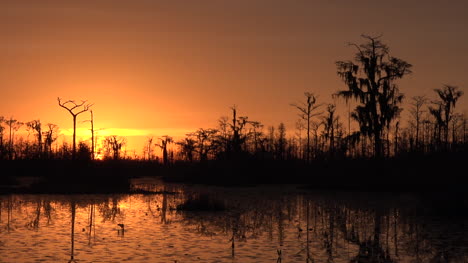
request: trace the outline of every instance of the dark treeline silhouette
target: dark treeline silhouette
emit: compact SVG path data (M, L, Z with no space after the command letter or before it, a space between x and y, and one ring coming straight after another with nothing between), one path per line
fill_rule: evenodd
M125 149L126 138L114 135L103 138L98 150L93 119L91 111L91 142L81 140L76 147L76 117L89 110L92 105L82 101L78 103L72 100L64 101L58 100L59 106L68 110L73 118L74 127L72 148L65 142L58 146L57 140L59 133L57 125L49 123L44 126L39 119L22 123L14 118L0 117L0 158L1 162L25 160L61 160L88 161L98 159L133 162L132 168L151 165L160 169L155 174L163 174L174 180L201 179L211 182L231 177L238 179L244 176L256 181L247 175L261 175L259 181L280 181L290 178L301 178L320 186L320 180L325 180L324 185L340 184L332 177L338 174L341 182L354 187L363 183L355 176L372 177L375 182L379 174L388 179L383 184L395 186L401 183L396 179L411 174L432 176L450 173L461 167L461 161L466 160L467 140L467 116L456 111L456 103L463 93L457 86L447 85L435 89L432 95L425 94L409 98L408 121L401 118L404 96L395 82L411 73L412 65L390 54L390 49L377 37L363 35L363 44L350 44L356 51L354 59L336 62L338 77L343 80L345 88L333 94L331 98L344 98L343 102L356 101L356 108L349 112L347 125L336 111L336 105L320 99L311 92L305 92L303 100L290 104L299 115L295 130L289 130L282 122L275 126L265 127L261 122L240 114L236 106L231 107L230 117L220 117L217 127L200 128L177 140L167 134L157 138L149 137L141 157L129 155ZM15 134L24 126L29 136L15 138ZM357 124L358 130L351 130L351 118Z

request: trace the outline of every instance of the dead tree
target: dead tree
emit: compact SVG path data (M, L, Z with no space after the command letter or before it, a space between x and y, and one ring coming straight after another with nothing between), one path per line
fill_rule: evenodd
M419 139L420 135L419 135L422 116L422 115L425 111L421 108L427 103L427 99L423 96L413 96L412 99L411 105L413 106L410 110L411 115L414 117L415 121L416 134L415 135L415 144L417 149L419 150L420 143Z
M64 102L62 102L60 98L58 98L58 102L59 106L65 109L72 115L73 119L73 149L72 156L74 160L76 157L76 119L78 115L84 112L88 111L93 104L89 104L85 103L88 101L82 101L79 103L73 100L68 100Z
M305 102L298 104L295 103L290 105L300 110L299 111L299 117L306 122L307 137L306 156L306 161L309 162L310 160L310 136L311 122L313 117L321 114L321 112L316 112L316 111L321 105L322 104L317 105L316 102L316 97L313 93L305 92L304 94L306 98L306 102L304 103Z

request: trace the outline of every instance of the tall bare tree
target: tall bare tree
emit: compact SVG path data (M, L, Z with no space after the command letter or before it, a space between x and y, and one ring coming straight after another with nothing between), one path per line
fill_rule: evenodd
M382 137L385 130L389 128L389 123L397 117L401 111L400 105L403 99L403 95L399 93L399 89L394 82L411 73L411 69L412 65L401 59L389 55L389 48L376 37L361 35L365 39L365 43L359 45L352 43L350 45L356 47L355 61L336 61L337 73L347 86L346 90L339 91L336 95L344 98L347 100L353 98L359 102L352 116L354 119L359 121L360 131L367 136L373 138L374 144L374 154L377 158L383 155L383 148Z
M5 121L4 117L2 116L0 116L0 159L2 159L4 155L4 144L3 140L4 134L4 128L3 124Z
M305 92L304 94L306 98L305 102L291 104L291 107L292 106L299 110L299 117L306 122L306 133L307 137L306 146L306 161L309 162L310 160L310 133L312 121L312 118L321 114L321 112L317 112L317 109L322 105L317 103L316 99L317 100L316 96L312 93L308 92Z
M59 106L65 109L72 115L73 119L73 150L72 155L74 160L76 157L76 120L78 115L87 111L88 111L93 104L90 104L85 101L77 102L73 100L69 100L62 102L60 98L58 98L58 102Z
M153 136L148 136L150 137L147 137L146 145L144 147L144 155L147 155L147 160L151 161L153 156L153 140L154 140Z
M90 131L91 129L91 157L94 161L95 157L95 138L94 133L95 135L94 126L94 119L93 112L91 109L90 113L91 117L90 122L91 126Z
M427 98L424 97L426 96L413 96L412 99L411 103L412 109L411 107L410 112L414 119L415 123L415 130L416 128L415 135L415 142L416 148L419 148L420 142L419 143L420 133L420 127L422 116L424 112L423 107L427 102Z

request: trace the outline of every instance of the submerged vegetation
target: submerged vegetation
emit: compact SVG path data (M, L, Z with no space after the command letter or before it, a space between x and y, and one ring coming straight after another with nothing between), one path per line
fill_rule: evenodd
M346 125L337 113L335 104L322 102L311 92L304 92L304 101L291 104L299 115L295 131L288 133L285 124L265 128L262 123L240 115L236 106L231 107L231 117L221 117L217 128L199 128L178 141L169 135L149 138L141 156L130 157L124 150L126 138L115 135L104 138L99 149L95 140L91 110L91 142L83 141L76 143L74 131L73 148L65 142L59 146L57 142L59 127L50 123L45 125L39 120L21 122L13 118L0 117L0 164L4 171L0 177L0 185L12 185L17 176L40 176L51 179L41 185L42 189L60 188L65 191L86 186L92 192L97 189L128 187L128 178L137 175L163 176L167 180L230 184L269 183L307 183L316 187L369 188L383 189L421 188L421 183L435 187L446 185L457 186L459 170L467 159L467 116L456 111L456 103L463 93L457 86L447 85L435 90L435 97L417 96L410 98L410 107L406 110L412 115L408 121L403 121L401 115L404 96L395 82L411 73L412 65L401 59L391 56L389 49L378 37L363 36L364 43L350 45L357 50L353 61L336 61L338 75L343 81L346 88L332 95L336 98L343 98L346 103L355 100L357 104L354 110L349 112ZM72 114L75 131L77 116L90 110L92 104L70 100L64 102L58 99L59 106L68 110ZM15 138L15 133L23 128L32 136ZM351 119L358 125L359 129L351 132ZM63 182L73 187L61 188ZM157 154L157 149L161 150L161 159Z

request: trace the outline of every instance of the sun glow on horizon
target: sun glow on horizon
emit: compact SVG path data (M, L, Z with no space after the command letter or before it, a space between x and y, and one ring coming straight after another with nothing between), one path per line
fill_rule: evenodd
M144 148L147 147L149 138L153 138L152 144L158 143L158 138L167 135L172 137L176 141L181 139L188 133L195 131L197 129L175 129L165 128L143 129L110 128L101 128L103 129L96 128L94 136L95 142L95 159L100 160L104 159L104 141L106 137L113 136L117 136L125 139L124 151L126 151L128 155L135 155L139 157L143 155ZM90 129L79 127L77 131L76 139L77 143L84 142L91 146L91 133ZM60 139L57 143L61 144L64 143L72 143L73 129L65 129L60 131ZM155 154L159 156L159 153Z

